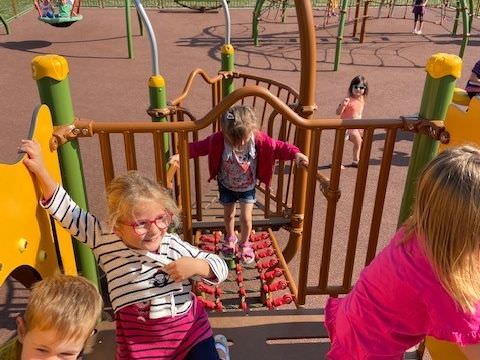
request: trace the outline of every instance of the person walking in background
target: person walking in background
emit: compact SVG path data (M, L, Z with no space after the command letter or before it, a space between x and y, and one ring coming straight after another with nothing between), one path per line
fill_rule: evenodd
M336 114L340 116L341 119L361 119L362 116L366 98L368 94L368 82L364 76L359 75L353 78L350 83L348 90L348 96L337 106ZM353 145L351 167L358 167L359 160L362 141L362 131L358 129L348 129L345 136Z
M426 11L426 7L428 0L413 0L413 7L412 12L414 15L414 28L413 33L416 34L420 35L422 34L423 22L423 18ZM417 28L417 24L418 22L418 26Z

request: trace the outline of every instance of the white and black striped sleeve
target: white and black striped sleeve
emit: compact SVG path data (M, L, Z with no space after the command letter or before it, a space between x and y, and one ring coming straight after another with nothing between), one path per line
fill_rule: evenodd
M215 275L216 279L203 279L213 284L220 283L227 279L228 273L228 268L224 260L217 255L213 253L208 252L201 250L197 247L186 242L182 240L177 236L173 234L169 234L171 237L169 246L171 251L173 251L178 258L185 256L199 259L203 259L207 261L212 271Z
M97 236L99 238L102 231L101 230L100 224L96 217L79 207L71 198L63 187L59 185L55 191L51 199L46 203L40 203L51 215L55 219L77 239L93 249L96 245Z

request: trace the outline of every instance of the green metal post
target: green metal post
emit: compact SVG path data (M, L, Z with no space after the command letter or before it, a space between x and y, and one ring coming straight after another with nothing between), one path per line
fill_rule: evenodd
M221 53L221 71L234 71L234 57L235 53L234 48L231 44L226 44L222 46ZM226 78L222 79L222 85L223 91L222 96L225 97L234 91L233 77Z
M150 77L148 85L149 85L149 94L150 104L151 108L159 109L166 108L167 106L166 84L164 78L160 75L154 75ZM169 145L169 134L164 134L163 138L166 158L168 159ZM167 119L164 115L163 117L152 117L152 121L155 122L167 121Z
M444 120L448 106L451 102L455 86L455 82L461 75L462 60L458 56L444 53L439 53L430 57L427 63L426 68L427 74L420 109L419 116L424 119L429 120ZM427 163L436 156L438 149L438 142L423 134L416 134L414 140L402 201L398 222L400 227L410 214L415 192L416 184L418 177Z
M340 15L340 18L338 28L338 32L336 46L335 56L334 67L334 71L337 71L339 67L341 52L341 48L343 40L344 30L346 19L346 10L348 2L348 0L342 0Z
M50 109L52 116L53 125L57 126L64 125L69 125L73 123L74 119L73 105L71 99L68 75L68 64L65 58L57 55L44 55L35 57L32 61L32 69L33 77L37 82L41 103L47 105ZM84 209L88 209L82 166L79 148L77 140L72 140L61 146L58 151L63 184L65 188L76 203ZM98 285L99 283L96 262L92 252L88 247L78 241L73 241L74 245L78 269L82 275Z
M132 38L131 21L131 1L129 0L125 0L125 9L126 23L127 37L128 55L129 59L133 59L134 56L133 51L133 42Z
M253 12L252 25L252 37L254 40L254 45L257 46L259 45L258 34L258 25L262 7L265 1L266 0L256 0L255 7Z
M456 10L454 22L452 30L452 34L450 35L454 36L456 35L458 26L460 10L459 11L460 3L458 0L456 2Z
M473 0L468 0L468 14L469 20L468 33L471 33L472 29L472 26L474 14L474 4Z
M468 11L467 6L465 0L459 0L460 5L462 10L462 16L463 32L461 46L459 53L459 58L463 58L464 53L467 46L470 33L470 18L468 14Z

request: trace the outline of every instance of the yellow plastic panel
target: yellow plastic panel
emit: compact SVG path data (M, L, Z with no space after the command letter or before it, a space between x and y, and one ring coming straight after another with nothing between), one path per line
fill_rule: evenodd
M477 96L471 99L467 112L452 104L449 106L444 123L448 132L450 133L450 140L449 144L441 146L440 151L441 151L447 147L458 146L464 144L472 144L480 147L480 98Z
M465 90L461 88L455 88L454 91L452 101L453 103L461 105L468 106L470 101L470 98Z
M0 241L0 287L10 273L18 267L23 265L27 265L37 270L42 278L60 271L49 215L39 204L40 191L34 182L31 175L23 163L21 158L14 164L0 164L0 222L0 227L2 231L2 241ZM30 133L29 137L34 139L41 145L46 165L53 177L60 182L60 173L57 153L49 151L49 141L53 132L50 112L47 106L43 105L34 111ZM65 273L75 275L76 269L71 239L69 234L63 229L56 225L59 248Z
M435 79L438 79L445 76L452 76L457 79L461 77L462 59L456 55L445 53L438 53L431 56L428 60L426 66L426 70L431 77Z
M433 360L467 360L466 356L461 352L458 346L452 343L444 341L441 341L431 337L426 337L426 346Z

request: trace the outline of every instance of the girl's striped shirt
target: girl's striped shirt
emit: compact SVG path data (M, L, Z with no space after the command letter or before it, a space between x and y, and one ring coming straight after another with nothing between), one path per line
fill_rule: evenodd
M191 282L187 280L181 284L175 283L160 269L167 264L184 256L206 260L217 279L202 279L213 284L219 283L225 280L228 274L228 269L225 262L217 255L203 251L179 238L176 234L165 234L157 254L144 250L138 250L127 247L119 237L110 231L108 226L102 225L96 217L78 206L71 198L62 186L58 186L50 200L41 204L55 219L77 239L91 248L100 266L106 275L109 295L115 313L128 305L150 301L149 318L154 319L183 314L187 312L192 305Z

